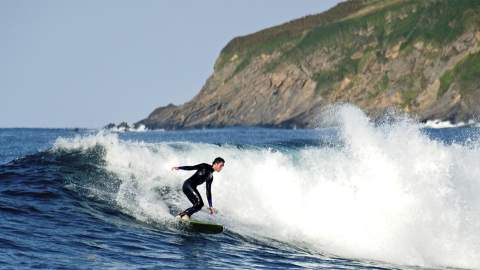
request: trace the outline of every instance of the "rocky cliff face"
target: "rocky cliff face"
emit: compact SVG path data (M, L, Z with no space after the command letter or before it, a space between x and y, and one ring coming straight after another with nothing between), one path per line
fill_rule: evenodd
M480 118L480 0L431 0L421 1L399 0L384 1L374 0L346 1L324 13L299 19L246 36L233 39L222 51L216 62L213 73L199 93L190 101L180 106L170 105L156 109L145 119L139 122L152 129L165 128L219 127L237 125L254 125L292 127L312 127L318 125L319 112L330 104L343 103L353 103L374 117L391 108L408 113L422 120L433 119L442 119L454 122Z

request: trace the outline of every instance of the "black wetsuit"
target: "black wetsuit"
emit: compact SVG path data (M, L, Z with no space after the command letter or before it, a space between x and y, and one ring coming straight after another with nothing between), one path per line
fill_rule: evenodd
M200 194L197 189L197 186L202 184L206 181L206 193L208 202L210 207L212 207L211 189L211 185L213 180L213 169L212 165L203 163L193 166L184 166L178 167L178 169L185 170L197 170L193 175L184 182L183 187L183 191L187 197L193 205L193 206L187 209L178 215L182 216L186 215L190 216L201 209L204 205L202 198Z

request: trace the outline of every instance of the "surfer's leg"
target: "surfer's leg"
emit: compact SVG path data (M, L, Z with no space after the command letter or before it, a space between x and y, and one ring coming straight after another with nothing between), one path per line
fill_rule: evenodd
M189 182L185 182L182 189L185 194L190 201L193 205L193 206L180 213L179 216L182 217L187 214L189 217L193 214L198 211L202 208L204 204L202 199L197 189L192 187Z
M194 204L192 208L196 209L195 210L195 212L202 210L201 209L204 205L202 198L200 194L196 188L193 189L197 198L198 199L196 204ZM192 215L194 213L193 211Z
M194 190L188 181L185 181L183 185L182 189L184 193L192 204L193 204L194 206L197 201L196 194L195 196Z
M184 213L190 217L191 216L195 213L199 211L204 205L203 201L197 189L195 188L191 189L193 190L195 199L195 202L192 207L191 207L184 211Z
M188 199L193 205L196 203L196 199L193 189L188 181L185 181L182 187L182 190ZM189 209L187 209L177 215L177 217L181 218L188 214L185 212Z
M194 193L195 203L193 203L193 206L185 210L183 213L189 216L189 217L193 215L193 214L197 212L202 208L204 204L202 199L198 191L194 188L192 190L193 192L191 193Z

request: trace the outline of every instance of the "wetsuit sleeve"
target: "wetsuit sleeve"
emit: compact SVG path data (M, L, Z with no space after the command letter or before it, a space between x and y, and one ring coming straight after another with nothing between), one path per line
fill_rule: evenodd
M202 164L196 164L198 165L190 166L182 166L178 167L178 169L183 170L198 170L202 169Z
M211 206L212 208L212 201L211 190L211 186L213 181L213 177L209 178L206 182L206 192L207 200L210 208Z

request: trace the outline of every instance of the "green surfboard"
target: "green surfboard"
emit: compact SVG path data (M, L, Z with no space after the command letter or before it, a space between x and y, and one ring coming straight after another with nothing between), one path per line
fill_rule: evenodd
M223 225L206 222L202 221L194 220L180 220L181 223L188 229L192 231L203 233L216 234L223 232Z

